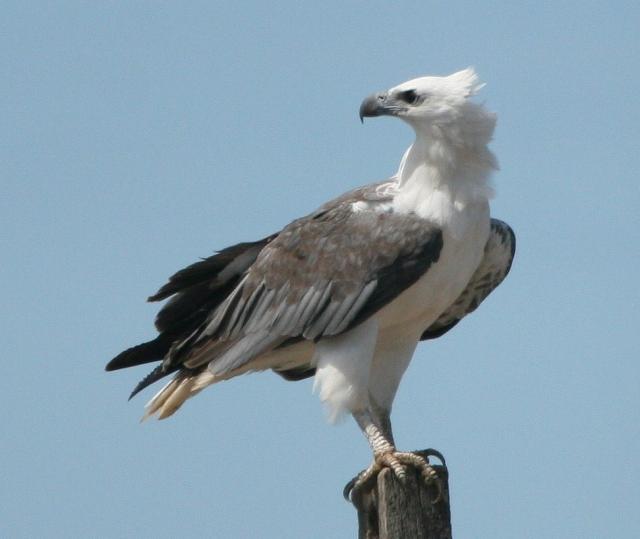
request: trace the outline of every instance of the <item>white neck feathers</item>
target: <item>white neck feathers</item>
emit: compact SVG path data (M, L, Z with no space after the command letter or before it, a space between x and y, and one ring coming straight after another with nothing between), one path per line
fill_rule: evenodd
M416 130L416 141L405 153L396 176L396 191L393 204L395 210L404 213L412 212L443 226L464 222L462 215L470 205L479 208L487 208L488 200L494 195L490 180L491 173L497 168L497 160L485 144L465 144L444 135L442 131L432 130L428 133Z

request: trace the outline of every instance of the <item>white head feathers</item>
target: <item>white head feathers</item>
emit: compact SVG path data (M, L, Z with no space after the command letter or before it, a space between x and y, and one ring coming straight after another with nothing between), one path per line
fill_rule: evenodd
M452 99L465 99L474 95L485 86L485 83L481 83L473 67L469 67L465 69L444 77L430 76L421 77L407 81L389 90L389 93L407 91L405 90L413 89L421 93Z

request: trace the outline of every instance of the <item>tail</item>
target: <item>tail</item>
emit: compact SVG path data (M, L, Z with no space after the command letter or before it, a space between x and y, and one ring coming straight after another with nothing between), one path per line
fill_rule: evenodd
M145 412L141 420L144 421L152 416L156 415L158 419L164 419L174 414L187 399L194 396L206 387L218 381L214 375L205 368L196 374L185 371L180 372L153 397L145 406Z
M214 381L214 375L207 372L205 368L190 368L183 366L180 358L172 357L173 351L191 345L190 336L201 327L233 290L264 247L276 237L277 233L256 242L242 243L227 248L176 273L157 293L150 297L148 301L157 301L172 297L157 314L156 327L160 333L155 339L127 349L111 360L106 366L107 372L157 361L162 362L146 376L134 389L130 399L143 389L164 377L179 371L176 375L147 405L144 419L155 414L161 419L173 414L186 399L195 394ZM223 343L224 349L234 343ZM216 375L215 382L222 377Z

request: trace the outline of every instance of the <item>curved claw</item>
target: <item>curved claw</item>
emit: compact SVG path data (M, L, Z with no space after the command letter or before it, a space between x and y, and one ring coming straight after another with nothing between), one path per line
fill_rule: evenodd
M446 461L442 453L437 450L432 448L429 448L418 452L424 454L428 457L435 457L439 460L440 460L442 465L446 467Z
M445 459L439 451L431 448L417 453L391 451L375 455L373 463L346 484L343 490L343 496L345 500L353 503L357 502L353 496L362 491L366 484L373 480L384 467L390 468L398 479L404 484L406 477L405 466L409 465L417 469L425 484L430 485L435 484L437 491L436 496L432 503L437 503L443 499L443 490L441 482L437 474L427 459L431 456L438 458L446 467Z
M377 458L376 458L372 464L366 469L362 471L348 482L343 489L343 496L347 502L355 503L354 495L362 491L364 487L378 475L382 468L380 463Z
M358 476L353 477L350 481L349 480L343 489L343 495L344 499L348 502L351 502L351 493L357 481L358 477Z

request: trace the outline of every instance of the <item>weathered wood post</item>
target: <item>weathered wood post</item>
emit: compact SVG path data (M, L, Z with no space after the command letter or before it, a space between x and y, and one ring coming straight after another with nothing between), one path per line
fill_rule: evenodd
M369 490L362 492L353 502L358 511L359 539L452 539L450 516L448 477L447 467L443 465L433 465L441 482L441 493L439 499L437 486L426 486L416 469L408 468L405 484L401 483L389 469L384 469ZM425 457L434 455L431 450L414 452Z

